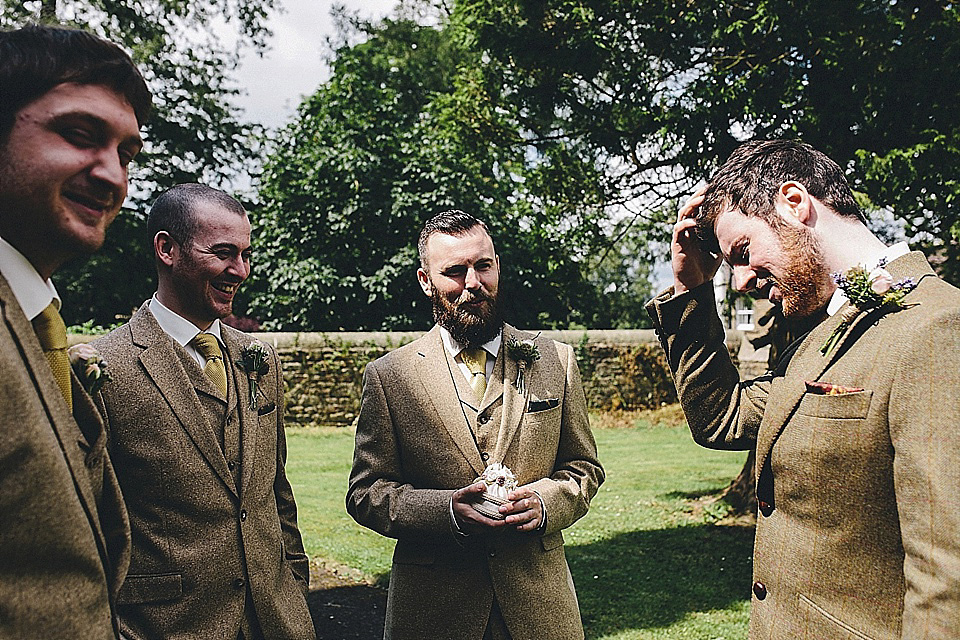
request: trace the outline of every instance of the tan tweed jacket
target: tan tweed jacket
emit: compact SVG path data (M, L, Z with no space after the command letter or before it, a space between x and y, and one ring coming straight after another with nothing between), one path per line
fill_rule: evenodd
M227 400L236 401L239 424L219 425L208 420L210 403L225 402L214 384L204 376L196 362L160 328L145 303L129 323L92 343L108 361L112 377L96 398L107 425L110 449L129 511L133 542L130 570L119 596L119 610L123 634L132 640L220 638L234 640L242 626L256 619L266 639L303 639L316 637L305 599L309 574L296 516L296 505L284 471L286 457L281 366L275 352L269 349L269 371L261 378L258 407L252 410L248 405L249 380L235 362L252 337L224 326L225 360L231 385ZM225 429L239 429L239 449L231 452L218 441Z
M0 331L0 419L3 425L0 431L0 638L116 638L112 604L129 563L130 537L126 514L113 469L106 453L104 428L90 399L73 377L74 417L65 402L29 321L24 315L5 279L0 275L0 307L4 319Z
M506 325L503 344L483 399L478 408L464 377L447 354L437 327L420 339L371 363L365 370L363 400L357 429L354 461L346 502L348 510L358 523L397 540L388 597L385 639L481 640L495 596L513 640L582 639L583 633L576 595L565 557L561 531L583 516L604 477L587 419L585 400L572 348L543 338L536 339L542 357L525 371L530 400L528 405L516 389L517 363L505 354L508 340L533 338ZM518 477L519 485L528 484L542 495L548 517L545 531L524 535L515 533L460 539L451 526L449 507L452 491L471 484L492 461L503 461Z
M709 284L669 301L669 292L648 305L669 358L694 439L707 447L741 449L757 446L759 516L756 538L750 638L755 639L840 638L917 640L960 636L960 383L960 291L936 277L921 253L910 253L886 266L895 279L910 277L920 284L904 301L911 307L887 314L861 314L829 357L821 355L819 348L841 320L843 310L814 329L771 375L741 383L726 351ZM827 395L814 382L846 388L844 394Z

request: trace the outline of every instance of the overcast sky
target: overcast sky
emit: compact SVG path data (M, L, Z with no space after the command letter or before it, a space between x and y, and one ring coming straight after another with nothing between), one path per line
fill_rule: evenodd
M330 14L333 0L280 0L285 11L272 17L269 24L274 35L270 42L270 49L261 59L254 55L247 55L235 77L248 94L238 100L239 105L245 109L247 119L275 128L284 124L292 117L303 96L313 93L319 84L329 76L323 61L325 38L333 33L333 25ZM340 0L350 11L357 10L363 17L374 18L389 14L397 0Z

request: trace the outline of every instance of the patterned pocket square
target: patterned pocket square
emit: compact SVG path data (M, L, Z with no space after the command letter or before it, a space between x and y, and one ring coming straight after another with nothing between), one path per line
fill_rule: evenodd
M818 395L826 395L830 396L864 392L863 388L848 387L815 381L805 381L806 389L807 393Z
M528 406L527 413L533 413L543 411L557 407L559 404L559 398L549 398L544 400L530 400Z
M276 407L275 403L270 403L259 406L257 409L257 412L259 416L265 415L273 411Z

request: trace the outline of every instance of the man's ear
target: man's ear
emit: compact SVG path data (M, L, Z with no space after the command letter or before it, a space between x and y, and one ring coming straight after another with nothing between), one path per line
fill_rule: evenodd
M179 245L167 231L159 231L155 236L153 241L156 258L166 266L172 267L176 259L176 252L179 251Z
M811 198L804 185L796 181L787 181L782 184L778 190L775 204L778 212L789 220L808 226L813 226L815 219L815 211Z
M418 282L422 290L427 297L431 297L432 291L432 287L429 280L429 276L425 270L422 267L418 269L417 274Z

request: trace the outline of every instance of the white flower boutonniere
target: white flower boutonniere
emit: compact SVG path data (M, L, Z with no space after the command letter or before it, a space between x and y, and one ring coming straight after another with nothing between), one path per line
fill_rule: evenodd
M269 366L267 362L268 351L265 345L258 340L255 340L241 350L241 357L237 360L237 364L246 372L249 383L249 409L256 410L258 406L258 385L260 377L266 374L269 370Z
M912 279L907 278L894 282L892 275L885 269L886 261L882 259L876 268L868 272L863 266L856 266L844 272L831 275L852 304L842 315L841 322L834 330L820 348L821 355L828 356L846 331L861 313L877 310L886 312L895 311L912 306L903 303L903 298L917 285Z
M88 343L75 345L68 350L68 356L71 366L88 394L93 395L111 378L107 370L107 361L101 357L96 349Z
M510 356L518 362L518 374L514 385L521 395L525 395L526 390L524 380L525 368L541 358L538 346L534 342L535 338L531 340L524 340L520 341L515 338L511 337L507 345L507 351Z

